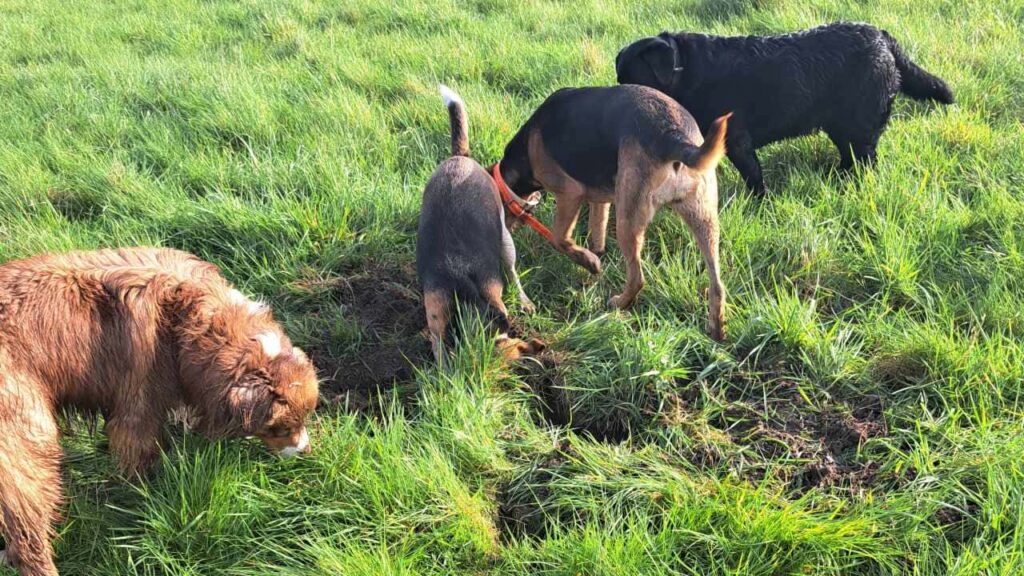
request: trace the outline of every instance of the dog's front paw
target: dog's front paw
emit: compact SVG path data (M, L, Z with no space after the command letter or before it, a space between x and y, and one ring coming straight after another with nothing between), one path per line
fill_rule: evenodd
M601 263L599 258L589 250L581 249L570 254L571 259L594 275L600 274L601 270Z
M632 304L632 300L626 300L622 294L612 296L608 301L607 304L609 308L622 310L628 308Z
M534 314L536 311L536 307L532 300L524 294L520 294L520 303L522 310L528 314Z

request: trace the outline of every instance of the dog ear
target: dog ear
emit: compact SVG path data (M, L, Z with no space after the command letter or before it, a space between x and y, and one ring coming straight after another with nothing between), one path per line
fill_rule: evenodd
M517 342L516 347L519 353L519 357L536 355L546 349L546 344L541 340L537 338L532 338L528 341L521 340Z
M674 82L676 73L682 69L679 65L680 58L678 45L668 32L664 32L658 36L649 39L649 44L638 54L648 65L661 85L668 90Z
M531 338L529 342L529 353L534 354L540 353L545 350L547 346L545 342L537 338Z
M247 378L229 389L226 397L227 413L223 427L230 429L234 428L246 434L253 434L268 417L272 409L273 404L279 396L272 386L260 379L254 378Z

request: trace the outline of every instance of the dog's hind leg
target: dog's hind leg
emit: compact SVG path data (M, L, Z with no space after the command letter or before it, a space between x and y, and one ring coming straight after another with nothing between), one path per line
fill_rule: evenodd
M431 346L435 360L439 363L443 361L445 337L450 315L451 294L443 290L429 290L424 293L424 303Z
M840 154L839 170L844 171L852 170L855 164L869 165L873 164L876 158L876 150L880 134L867 134L853 138L841 135L834 135L830 133L830 138L836 146Z
M598 257L602 256L606 250L607 225L609 220L610 208L610 203L597 203L590 203L588 224L589 230L588 248Z
M726 292L720 276L719 243L720 237L718 213L717 185L713 182L703 186L703 192L672 204L673 209L682 217L690 229L704 258L710 281L708 312L710 337L718 342L725 339L725 324L724 311L726 300Z
M880 130L879 132L866 134L852 141L851 146L851 150L854 160L862 165L869 166L873 165L877 157L877 147L881 134Z
M58 518L58 508L61 498L60 460L62 453L59 443L58 428L48 401L44 396L45 385L34 378L19 371L9 371L0 360L0 531L7 543L6 561L23 576L57 576L58 572L54 564L51 539L54 535L53 524Z
M853 169L853 157L851 145L847 138L830 132L829 137L838 150L840 155L840 162L838 168L841 171L847 171Z
M856 101L848 104L849 112L836 122L826 126L825 131L840 152L840 170L851 170L856 163L870 166L875 161L878 142L888 123L891 114L892 98L875 102Z
M511 327L507 311L502 299L502 284L495 282L485 284L481 287L480 294L488 305L498 314L499 332L495 338L495 345L502 356L509 361L516 360L524 355L536 353L544 349L544 343L537 339L532 339L529 343L518 338L514 338L509 335Z
M646 203L638 206L630 206L625 202L616 205L616 237L626 265L627 271L626 283L621 293L611 297L608 302L609 307L621 309L628 308L633 302L645 283L642 267L641 257L646 229L654 215L655 209L652 205Z
M507 309L503 301L503 287L500 281L488 281L480 286L480 296L489 307L497 314L498 328L501 332L507 332L510 328L510 322Z
M505 218L504 209L499 212L501 218L502 238L501 260L506 273L517 291L518 297L523 310L530 314L534 313L536 309L534 303L527 295L521 283L516 267L516 263L517 257L515 244L510 230L505 224Z
M627 276L626 283L621 293L611 297L608 303L609 307L624 309L631 305L642 288L645 282L643 274L641 257L646 229L653 218L657 208L654 199L655 190L664 182L657 182L653 172L654 168L638 147L630 146L620 150L619 166L620 170L616 180L616 237L627 268Z

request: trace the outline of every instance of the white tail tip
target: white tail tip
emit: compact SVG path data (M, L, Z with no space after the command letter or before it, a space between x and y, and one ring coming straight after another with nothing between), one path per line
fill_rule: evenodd
M438 88L446 106L450 106L453 104L464 105L460 96L455 92L443 84L439 84Z

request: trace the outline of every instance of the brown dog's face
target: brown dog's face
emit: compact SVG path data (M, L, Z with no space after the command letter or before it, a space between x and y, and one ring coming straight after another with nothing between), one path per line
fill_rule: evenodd
M262 440L268 448L286 457L310 451L309 437L305 424L306 416L315 409L318 398L318 381L313 367L303 352L298 347L292 347L289 353L281 352L270 364L274 400L267 418L256 432L256 436ZM269 336L273 341L276 336Z
M228 421L236 433L258 437L270 450L287 457L311 451L309 436L305 424L306 416L315 409L318 398L318 382L313 365L300 349L292 346L287 337L275 329L267 329L250 338L240 375L228 390L227 399Z

